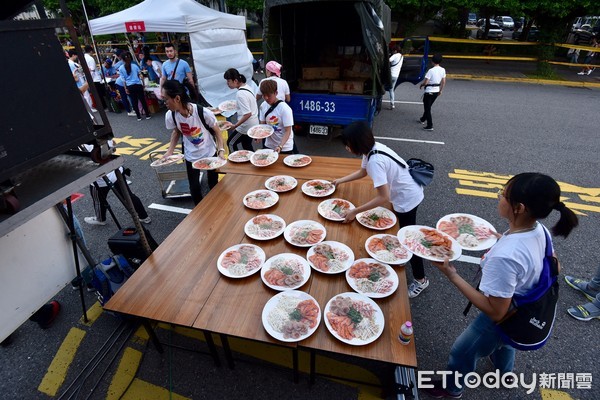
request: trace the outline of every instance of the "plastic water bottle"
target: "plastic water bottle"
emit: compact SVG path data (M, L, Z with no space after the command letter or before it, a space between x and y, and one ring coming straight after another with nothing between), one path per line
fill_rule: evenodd
M406 321L401 327L400 333L398 337L399 341L404 345L408 345L410 343L413 332L412 324L410 321Z

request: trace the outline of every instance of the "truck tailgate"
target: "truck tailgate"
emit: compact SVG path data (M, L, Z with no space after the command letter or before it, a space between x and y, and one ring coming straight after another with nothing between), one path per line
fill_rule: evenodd
M290 105L293 111L294 119L294 123L305 123L331 125L340 125L345 126L355 121L364 121L371 125L373 121L374 114L376 106L376 100L369 96L356 95L328 94L316 94L292 92Z

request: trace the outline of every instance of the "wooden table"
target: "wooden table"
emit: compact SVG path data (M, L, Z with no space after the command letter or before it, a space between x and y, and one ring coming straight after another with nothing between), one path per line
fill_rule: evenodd
M314 157L311 166L300 168L275 165L265 168L256 168L248 163L242 164L229 163L223 172L228 172L219 183L168 237L106 305L107 309L153 320L195 328L203 331L277 344L295 349L297 346L311 350L320 350L408 366L416 368L416 354L414 340L407 346L401 345L397 338L402 323L411 319L404 267L395 267L400 280L398 290L388 298L375 300L385 315L385 327L381 336L374 342L365 346L350 346L336 339L327 330L323 321L311 337L296 343L282 343L269 336L262 326L261 318L263 306L276 292L262 283L259 272L245 279L233 279L222 276L216 267L217 258L226 249L234 244L251 243L258 245L265 251L267 258L285 252L295 253L305 257L307 249L293 246L286 242L282 236L268 241L255 241L244 234L243 227L247 221L258 214L271 213L278 215L288 223L303 219L312 219L324 225L327 230L326 240L336 240L346 244L355 252L355 259L369 257L364 248L365 239L377 233L397 233L397 226L386 231L369 230L356 222L350 224L328 221L318 215L317 206L323 200L302 194L300 186L307 180L300 177L321 178L342 176L359 168L358 159L337 159L325 157ZM298 178L298 187L287 193L281 193L279 203L266 210L251 210L243 206L242 199L249 192L263 187L267 178L282 171ZM352 291L343 274L327 275L313 271L310 280L299 289L313 295L322 307L336 294ZM371 180L362 180L341 185L331 197L345 198L357 205L366 202L374 195ZM323 176L324 172L333 170L334 176ZM326 162L329 167L317 166L317 162Z

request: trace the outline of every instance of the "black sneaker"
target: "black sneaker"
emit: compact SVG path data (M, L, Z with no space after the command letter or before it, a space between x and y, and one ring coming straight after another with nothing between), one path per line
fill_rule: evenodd
M432 127L423 127L423 130L429 131L433 131L435 129Z
M425 121L424 121L419 118L417 121L423 125L425 124Z

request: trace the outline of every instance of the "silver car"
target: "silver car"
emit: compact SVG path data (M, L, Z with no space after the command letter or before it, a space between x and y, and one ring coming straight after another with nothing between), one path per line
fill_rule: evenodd
M504 29L514 30L514 20L509 16L501 16L496 18L496 21L501 28Z
M485 23L481 25L477 31L476 36L477 39L494 39L501 40L503 37L503 32L499 25L495 23L490 23L488 33L486 38L485 31Z

